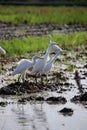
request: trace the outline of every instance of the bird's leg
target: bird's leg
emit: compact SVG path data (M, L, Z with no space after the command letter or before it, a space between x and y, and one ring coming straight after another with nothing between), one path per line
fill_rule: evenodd
M22 76L22 81L24 82L26 80L25 76L26 78L26 73L23 73Z
M43 76L41 74L41 82L43 85Z
M37 85L37 76L35 74L35 81Z
M46 79L46 82L48 80L47 75L45 75Z
M20 74L18 78L18 82L20 82L21 74Z
M47 84L49 80L48 79L48 75L46 73L45 77L46 75L46 82Z

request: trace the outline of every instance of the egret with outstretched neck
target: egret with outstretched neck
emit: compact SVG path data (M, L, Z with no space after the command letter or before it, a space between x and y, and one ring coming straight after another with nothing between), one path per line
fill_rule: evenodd
M42 70L41 74L44 75L44 74L47 75L47 74L51 69L55 61L60 54L61 51L58 51L55 56L51 59L49 59L51 60L47 62Z
M37 76L38 73L41 74L42 70L44 67L47 61L50 51L51 47L55 44L53 43L49 45L47 50L45 54L42 58L43 59L38 59L38 60L34 66L31 72L31 74L36 74ZM36 84L37 82L37 77L36 79ZM41 77L41 81L42 83L42 79Z
M36 74L41 72L45 65L47 61L48 56L49 56L50 51L51 47L55 44L51 44L51 46L50 44L45 54L42 59L38 59L38 60L34 66L31 72L31 74Z

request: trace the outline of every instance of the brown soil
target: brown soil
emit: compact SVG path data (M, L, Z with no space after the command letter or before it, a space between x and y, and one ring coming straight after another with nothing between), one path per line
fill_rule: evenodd
M0 38L1 40L4 39L20 38L22 38L34 35L35 36L39 36L46 35L50 34L54 32L67 34L68 33L72 32L87 31L87 25L75 24L67 24L63 25L55 24L36 24L32 25L24 24L13 24L9 22L10 23L4 22L0 22Z

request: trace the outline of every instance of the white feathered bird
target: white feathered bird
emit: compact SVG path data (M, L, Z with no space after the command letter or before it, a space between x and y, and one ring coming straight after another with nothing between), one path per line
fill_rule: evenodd
M41 58L37 56L33 56L31 61L27 59L22 59L19 61L17 66L11 74L11 75L15 76L13 75L19 74L20 74L20 75L18 79L18 82L19 80L22 76L22 80L25 81L26 73L26 71L30 68L36 63L37 59L39 59Z
M38 59L38 60L35 64L31 72L31 74L36 74L41 72L45 65L47 61L48 56L49 56L50 51L51 47L55 44L51 43L53 44L50 44L45 54L42 59Z
M55 61L60 54L61 51L58 51L55 56L46 63L41 73L43 76L45 74L46 76L47 74L51 69Z

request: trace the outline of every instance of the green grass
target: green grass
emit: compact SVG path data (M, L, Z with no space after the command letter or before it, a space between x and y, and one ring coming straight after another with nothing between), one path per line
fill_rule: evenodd
M46 50L48 46L49 40L47 36L42 36L44 37L30 37L22 39L16 39L8 40L4 40L0 41L0 46L1 46L6 50L7 54L7 56L16 56L25 55L26 53L33 52L33 51L36 52L40 50L45 51L46 51ZM70 50L76 48L77 46L81 46L80 47L84 45L85 47L87 44L87 32L81 32L77 33L73 34L73 33L65 35L53 34L52 36L52 40L56 42L61 48L66 50L66 49Z
M87 24L87 8L81 7L62 7L64 6L60 7L43 7L27 6L0 6L0 21L10 22L15 23L25 23L25 22L29 24L42 23L56 23L63 24L67 23L65 24L72 23L78 23Z

